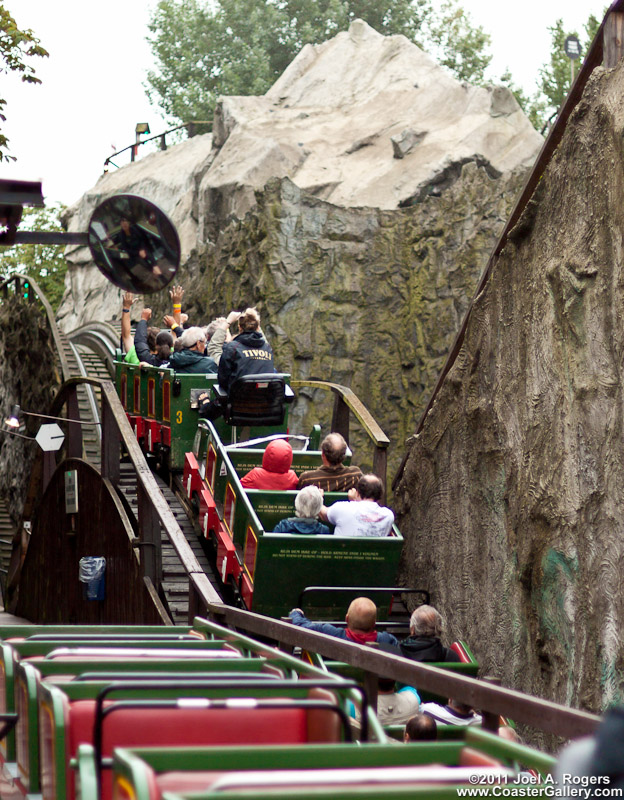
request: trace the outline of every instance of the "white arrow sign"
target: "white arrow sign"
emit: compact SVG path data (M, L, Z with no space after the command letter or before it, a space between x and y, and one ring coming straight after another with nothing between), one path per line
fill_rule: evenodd
M42 424L35 438L42 450L46 452L59 450L63 444L65 436L61 428L56 423Z

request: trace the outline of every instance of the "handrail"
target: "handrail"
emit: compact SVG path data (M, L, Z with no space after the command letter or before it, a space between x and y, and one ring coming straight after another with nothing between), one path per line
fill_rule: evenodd
M331 430L340 433L348 443L349 439L349 416L351 411L374 444L375 448L373 459L373 472L382 480L384 491L381 501L385 504L386 490L387 464L387 451L390 441L371 414L358 397L350 388L335 383L314 379L307 380L294 380L290 382L291 387L299 389L305 387L327 390L331 390L335 394Z
M27 281L43 306L45 311L59 359L63 380L67 380L72 377L70 367L65 355L61 333L57 325L54 312L49 302L43 293L37 282L31 276L20 273L14 273L0 283L0 291L4 297L8 297L8 288L11 283L15 283L17 291L22 281Z
M65 404L69 405L79 384L100 387L102 410L102 442L101 475L115 486L119 485L119 449L120 443L128 454L137 476L138 517L140 540L153 546L145 548L142 561L145 565L145 573L157 587L161 582L160 553L160 527L165 530L186 572L198 588L205 602L220 603L221 599L210 583L164 497L147 463L130 425L112 382L96 378L74 377L61 386L52 404L51 414L59 414ZM71 456L81 452L81 426L69 424L67 453Z
M131 161L134 162L135 156L139 146L146 144L157 139L161 141L160 149L163 151L167 149L166 138L167 135L182 129L186 128L190 139L195 134L195 125L212 125L212 121L198 120L193 120L177 126L159 134L154 135L149 138L137 141L126 147L114 153L105 159L104 166L104 173L108 172L108 165L111 164L115 167L120 168L111 160L115 157L129 150L131 151Z
M422 431L425 421L448 374L455 362L461 349L476 300L485 289L494 265L511 236L513 230L529 203L564 134L568 120L581 98L585 87L595 68L602 64L604 53L604 39L611 24L610 19L612 12L621 13L624 9L624 0L615 0L606 14L587 55L556 120L547 137L501 234L490 255L489 259L453 344L416 428L416 436ZM404 455L392 483L392 488L396 489L404 471L409 455L409 448Z
M554 735L570 738L593 733L601 721L598 716L462 675L455 674L446 670L324 634L312 631L250 612L221 604L206 604L206 612L219 625L224 625L277 641L280 646L298 647L360 668L366 672L390 678L447 697L451 697L489 714L506 716L516 721Z
M367 433L377 447L387 448L391 442L368 410L350 388L335 383L319 380L297 380L290 380L291 387L296 388L306 387L330 390L352 411Z

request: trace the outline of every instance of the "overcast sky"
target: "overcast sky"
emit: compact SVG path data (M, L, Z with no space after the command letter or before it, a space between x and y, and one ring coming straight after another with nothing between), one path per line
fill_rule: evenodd
M42 181L46 202L73 203L96 183L107 156L133 142L136 122L148 122L153 135L167 129L158 111L148 103L143 86L151 61L147 25L155 0L107 0L106 4L80 0L7 0L6 4L21 28L32 28L50 54L50 58L32 60L42 85L25 84L11 76L2 76L2 96L7 99L5 133L10 139L10 152L19 160L14 164L0 166L0 177ZM601 20L606 3L602 0L525 0L520 4L489 0L463 0L463 7L492 37L493 60L490 77L497 77L509 66L515 82L532 94L539 67L549 58L550 40L547 28L561 17L566 30L579 30L591 12ZM127 163L128 155L120 157L119 164Z

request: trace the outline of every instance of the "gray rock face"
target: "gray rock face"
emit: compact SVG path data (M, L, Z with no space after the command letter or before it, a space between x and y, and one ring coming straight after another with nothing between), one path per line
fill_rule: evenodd
M21 403L23 410L38 413L46 412L60 384L55 365L55 356L47 320L37 305L18 301L16 297L11 303L4 303L0 308L0 407L5 415L15 403ZM0 439L0 495L6 503L14 523L20 521L31 472L36 455L41 452L36 442L13 436L7 433ZM25 417L26 429L22 432L28 436L35 436L42 421L32 417Z
M302 379L319 377L352 387L393 441L390 457L390 477L401 454L403 442L412 431L453 340L488 255L522 181L522 173L491 179L485 168L472 161L460 168L458 178L439 196L431 195L415 206L396 210L341 208L308 195L288 179L274 180L255 196L255 205L242 222L234 219L224 229L214 245L199 256L187 281L194 287L190 299L191 318L209 319L228 309L250 303L259 305L264 329L275 351L277 366ZM297 404L297 426L307 431L314 422L330 421L332 397L322 406L322 392L315 392L313 411L305 397ZM371 447L361 435L354 440L356 458L370 464Z
M215 112L213 136L198 137L103 177L68 214L70 230L84 230L94 205L119 190L141 194L162 207L178 227L182 239L184 275L204 249L213 247L231 216L241 219L256 205L255 192L273 178L288 178L307 193L341 207L370 207L388 210L413 204L431 193L438 194L449 184L449 170L455 180L463 164L473 161L484 164L493 176L530 166L542 142L506 88L478 88L459 82L404 36L383 37L359 19L346 31L319 46L306 45L274 85L263 97L224 97ZM58 316L65 331L96 318L110 318L119 312L119 292L110 288L90 264L88 252L79 249L67 254L72 265L67 278L68 291Z
M425 579L449 625L451 637L468 637L485 673L500 676L505 685L595 712L622 699L623 630L622 565L624 558L624 439L622 372L624 336L621 320L624 295L622 239L624 235L622 133L624 126L624 64L611 71L596 70L532 201L513 232L473 310L462 348L419 435L411 441L408 460L395 497L401 529L407 540L402 573L410 585Z

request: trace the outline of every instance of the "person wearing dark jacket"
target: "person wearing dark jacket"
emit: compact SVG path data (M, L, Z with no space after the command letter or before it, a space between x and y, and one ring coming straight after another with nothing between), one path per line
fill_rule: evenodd
M370 642L377 642L384 645L397 645L397 639L390 633L383 631L378 633L375 629L377 610L376 606L369 598L359 597L352 601L348 609L345 619L347 624L345 629L323 622L312 622L305 617L300 609L294 609L289 613L289 617L293 624L315 631L360 644L366 644Z
M204 355L206 339L204 330L198 326L186 329L179 339L182 349L172 354L169 360L169 366L177 372L184 373L199 373L208 374L217 372L217 366L213 359Z
M398 649L383 648L416 661L427 662L460 662L459 655L443 645L440 638L442 631L442 617L436 609L428 605L420 605L412 614L410 620L410 636L401 642Z
M273 353L260 328L260 318L255 308L248 308L238 319L239 334L231 341L224 345L218 368L218 383L227 392L238 377L251 374L270 373L274 372Z
M140 363L146 363L158 367L168 367L169 359L173 346L173 337L168 331L159 331L156 336L154 349L150 348L150 341L149 331L147 323L151 316L151 309L143 308L142 317L136 327L134 341L134 345L136 356Z
M287 533L303 535L330 534L330 529L317 519L323 504L323 496L319 488L311 485L306 487L297 493L295 500L296 516L282 520L272 529L277 533Z
M224 344L218 367L218 383L221 389L229 393L230 388L239 377L253 374L274 373L273 353L271 347L265 338L260 328L260 317L255 308L249 308L238 317L239 334L231 341ZM198 399L199 415L212 420L218 418L223 413L221 403L216 400L210 400L208 393L202 393Z

